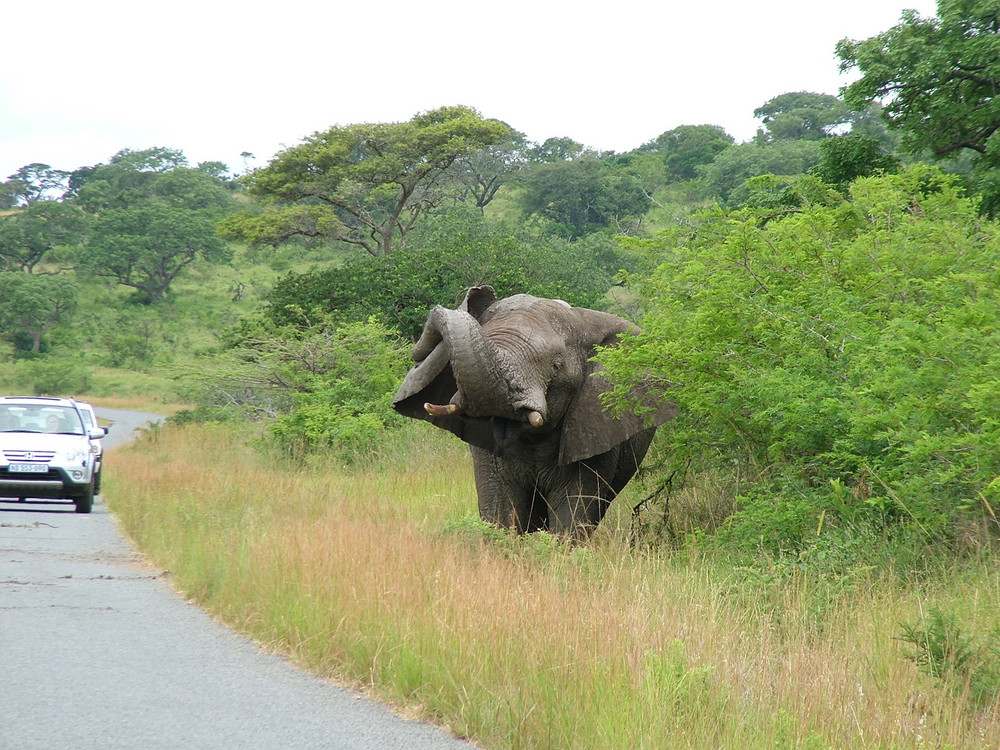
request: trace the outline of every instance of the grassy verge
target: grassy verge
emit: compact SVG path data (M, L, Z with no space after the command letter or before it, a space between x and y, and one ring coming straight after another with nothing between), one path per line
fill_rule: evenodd
M910 583L882 571L865 571L832 580L790 567L745 569L705 554L630 551L612 522L587 546L568 548L547 534L511 539L477 522L469 456L456 441L416 424L394 451L354 467L295 467L263 456L247 437L229 428L191 425L153 431L142 442L116 452L105 482L105 498L137 545L170 574L177 587L222 620L318 673L346 682L490 748L1000 748L1000 704L972 700L958 673L934 676L918 668L900 635L902 626L934 608L959 613L966 632L984 632L995 625L1000 605L1000 574L994 561L965 561Z

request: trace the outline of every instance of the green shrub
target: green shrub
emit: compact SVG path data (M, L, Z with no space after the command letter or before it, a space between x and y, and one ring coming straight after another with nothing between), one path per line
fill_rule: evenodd
M111 309L103 310L93 316L89 324L91 330L90 337L97 346L96 354L104 365L115 368L141 368L149 365L158 351L163 325L159 313L151 311L147 308L137 307L129 310Z
M776 215L773 207L704 213L697 228L678 228L631 246L642 254L648 272L630 278L649 303L642 336L601 356L616 380L614 399L621 403L637 385L681 406L680 416L660 429L670 466L689 466L691 472L726 471L744 499L726 534L742 545L756 535L765 549L798 549L819 530L850 524L911 526L928 541L954 537L966 517L1000 506L1000 380L1000 234L997 223L981 218L975 202L963 196L953 179L932 168L920 165L900 174L855 180L846 199L813 201L804 193L800 204Z
M288 452L297 455L322 449L351 462L373 447L387 428L398 425L400 420L387 407L387 401L377 398L367 401L338 402L330 399L325 391L320 391L296 399L292 411L279 417L269 425L269 430L276 439L279 446ZM377 394L383 397L390 394Z
M407 368L406 347L395 332L371 320L330 328L322 326L308 331L300 340L283 351L285 356L272 363L273 370L284 382L294 387L291 397L291 408L271 423L268 428L281 448L294 455L324 449L350 460L370 448L386 429L401 423L401 419L390 407L390 402Z
M977 638L963 630L954 615L933 609L917 623L903 623L899 639L915 647L909 656L922 670L960 694L967 694L975 706L989 706L1000 697L1000 628L993 629L982 638Z
M51 356L25 361L21 367L18 381L22 388L30 391L36 395L48 395L77 394L86 392L89 387L91 372L89 368L81 364L81 359L74 357L62 357Z
M330 316L317 313L309 325L276 327L260 321L248 322L241 331L239 344L215 357L198 370L186 373L183 397L194 406L173 416L174 422L249 420L262 423L278 448L290 456L301 457L311 452L326 451L348 461L369 450L386 429L400 425L401 420L390 407L391 399L403 377L409 360L408 347L395 331L372 319L338 325Z

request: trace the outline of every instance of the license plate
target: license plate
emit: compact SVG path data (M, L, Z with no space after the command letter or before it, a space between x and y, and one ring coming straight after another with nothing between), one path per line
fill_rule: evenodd
M48 473L48 468L47 464L21 464L13 463L9 465L9 471L12 473Z

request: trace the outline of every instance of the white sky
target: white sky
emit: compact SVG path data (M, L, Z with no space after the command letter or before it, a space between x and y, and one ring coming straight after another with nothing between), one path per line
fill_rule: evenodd
M799 90L835 94L849 79L840 75L834 47L840 38L866 39L897 24L905 7L936 16L935 0L707 0L616 0L598 4L577 0L511 0L488 2L453 0L283 0L277 3L236 0L38 0L6 4L0 18L0 180L33 161L68 170L103 162L123 148L169 147L183 151L191 162L222 161L237 173L245 170L241 151L256 155L250 166L263 166L278 151L332 125L404 121L423 111L457 103L474 107L485 117L501 119L536 142L564 136L601 150L628 151L679 125L717 124L741 142L756 133L753 110L778 94Z

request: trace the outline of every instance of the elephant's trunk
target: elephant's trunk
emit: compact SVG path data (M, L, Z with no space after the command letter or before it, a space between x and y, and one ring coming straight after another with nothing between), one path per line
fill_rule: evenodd
M421 338L414 347L413 358L421 361L440 340L447 345L452 369L458 389L448 405L427 404L424 409L434 417L462 413L474 416L511 415L509 379L503 369L503 364L496 349L485 335L479 322L467 312L437 306L432 312Z

